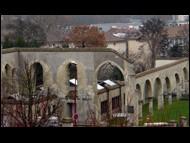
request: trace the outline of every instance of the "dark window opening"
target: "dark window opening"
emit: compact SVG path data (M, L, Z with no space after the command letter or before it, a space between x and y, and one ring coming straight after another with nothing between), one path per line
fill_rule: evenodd
M36 86L44 85L43 84L43 69L41 64L39 63L35 63L34 66L35 74Z
M108 113L108 101L107 100L102 102L101 103L101 114Z
M106 80L109 79L113 81L117 81L116 80L120 81L124 81L124 77L122 73L119 68L115 66L110 63L105 63L107 64L102 65L98 72L98 76L97 77L98 81Z
M72 63L71 62L68 66L69 72L69 78L72 79L74 78L77 79L77 68L76 64Z
M117 108L121 109L120 108L121 103L120 105L121 102L121 96L117 96L117 97L112 98L112 110L115 109L119 109Z
M5 70L6 76L9 76L11 67L7 64L5 67Z

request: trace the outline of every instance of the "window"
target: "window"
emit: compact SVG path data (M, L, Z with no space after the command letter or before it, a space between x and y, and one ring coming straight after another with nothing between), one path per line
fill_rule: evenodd
M107 100L102 102L101 103L101 114L108 113L108 101Z
M117 97L112 98L112 110L115 109L120 108L120 102L121 104L120 100L121 102L121 96L117 96Z

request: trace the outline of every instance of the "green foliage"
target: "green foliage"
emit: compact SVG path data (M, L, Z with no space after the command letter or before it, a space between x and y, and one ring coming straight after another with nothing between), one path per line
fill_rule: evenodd
M172 120L180 121L179 120L180 116L186 116L189 120L189 101L181 100L174 100L170 106L168 103L165 103L164 108L159 110L154 107L153 110L152 121L155 122L166 122ZM144 104L146 105L143 105L143 118L141 122L141 126L145 121L146 123L146 118L148 114L148 104ZM154 106L156 106L155 103Z
M4 37L3 48L8 48L13 47L13 42L11 41L9 36L8 35Z
M182 48L178 45L174 45L174 46L170 48L169 53L170 57L181 57L182 55Z

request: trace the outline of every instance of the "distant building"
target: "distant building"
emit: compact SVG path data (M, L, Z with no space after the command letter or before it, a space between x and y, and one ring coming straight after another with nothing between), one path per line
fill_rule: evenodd
M189 24L189 15L172 15L172 20L168 21L167 25L171 27L172 26L179 26Z
M169 41L170 44L169 47L174 47L172 46L177 45L184 46L185 44L185 40L186 36L185 38L183 34L182 35L182 30L187 27L189 27L189 24L183 24L185 25L178 26L168 27L167 29Z
M140 33L137 29L131 28L123 29L113 28L106 32L105 35L107 44L107 48L111 48L111 49L115 50L121 54L126 56L132 54L136 53L141 48L148 48L148 45L144 42L139 41Z

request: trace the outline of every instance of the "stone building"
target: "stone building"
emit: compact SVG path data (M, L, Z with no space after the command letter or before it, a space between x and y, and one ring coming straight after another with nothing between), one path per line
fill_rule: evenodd
M100 123L105 120L111 118L114 113L125 113L129 116L134 125L138 125L138 120L142 115L142 105L148 103L151 112L154 105L153 104L152 100L154 96L158 102L158 108L162 108L164 105L166 92L168 98L173 94L177 95L177 98L180 98L184 92L189 94L189 62L187 58L181 59L165 65L137 74L134 74L133 65L128 62L127 58L126 58L114 50L107 48L106 49L100 48L87 48L83 49L59 48L13 48L11 49L2 49L1 73L4 73L12 79L15 75L14 73L20 68L22 61L28 60L31 67L38 67L32 65L36 64L41 66L41 79L39 80L42 84L44 88L51 88L59 97L62 101L63 108L62 113L62 119L65 120L69 119L72 120L75 112L74 113L75 106L76 108L76 112L78 116L77 123L83 125L90 120L91 116L95 120ZM110 64L116 67L121 73L123 77L123 80L119 80L107 79L100 82L98 78L98 71L106 64ZM132 113L128 111L132 107L133 111ZM76 107L74 103L75 103L75 92L76 93Z

